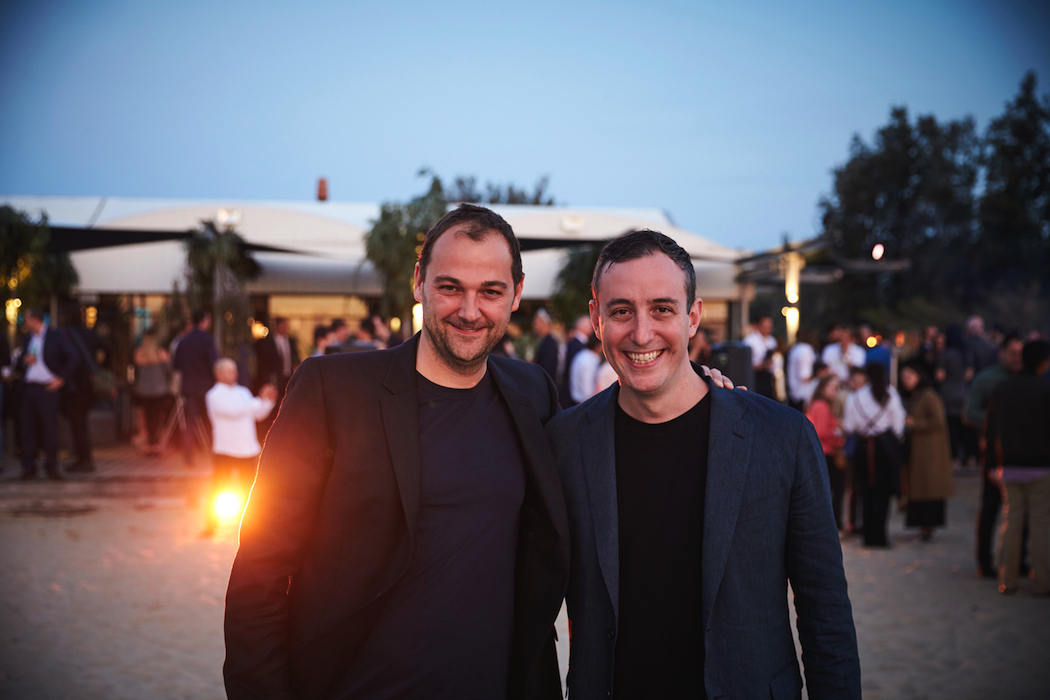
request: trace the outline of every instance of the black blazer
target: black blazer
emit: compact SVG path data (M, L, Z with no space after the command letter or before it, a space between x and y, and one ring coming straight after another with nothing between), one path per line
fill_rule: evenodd
M322 698L367 638L380 611L374 601L403 575L408 565L420 506L420 462L417 419L416 337L393 349L367 353L341 354L306 359L293 376L279 414L266 439L255 483L241 524L240 543L227 592L225 681L229 698ZM557 470L542 427L557 410L555 388L539 367L490 355L488 369L507 404L520 439L526 466L526 496L521 512L516 569L514 626L507 697L562 697L552 626L559 612L568 579L567 516Z
M256 345L256 373L255 384L256 390L263 385L275 379L279 390L283 391L285 387L281 385L282 380L286 381L288 377L284 375L280 354L276 346L275 336L270 334L258 341ZM290 365L293 374L300 361L296 338L289 336Z
M73 373L80 361L76 351L67 340L63 332L49 326L44 336L43 349L43 361L48 370L56 376L62 378L67 385L72 388ZM28 354L28 349L32 334L27 332L22 339L22 352L16 364L16 370L23 373L26 371L25 359Z

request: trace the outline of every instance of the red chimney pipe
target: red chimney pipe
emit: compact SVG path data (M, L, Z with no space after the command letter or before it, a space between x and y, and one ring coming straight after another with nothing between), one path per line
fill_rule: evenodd
M327 201L328 197L327 179L322 177L318 179L317 196L318 201Z

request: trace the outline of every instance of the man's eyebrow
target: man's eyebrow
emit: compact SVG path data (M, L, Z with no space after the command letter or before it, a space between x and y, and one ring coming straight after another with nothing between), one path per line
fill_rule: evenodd
M646 302L650 305L654 305L658 304L665 305L678 306L678 300L671 298L656 298L658 299L653 299Z
M454 277L446 275L439 275L434 277L434 282L437 284L441 284L446 283L458 286L463 286L460 280ZM493 280L491 281L484 281L480 283L480 287L507 289L508 285L503 280Z

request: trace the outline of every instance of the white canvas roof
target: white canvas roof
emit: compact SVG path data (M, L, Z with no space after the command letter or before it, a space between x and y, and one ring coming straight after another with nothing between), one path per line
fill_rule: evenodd
M279 294L354 294L371 297L382 292L382 280L365 257L363 237L379 214L380 206L373 203L150 199L109 197L0 196L0 202L38 217L45 212L52 226L138 230L183 231L197 228L203 219L231 224L250 243L291 250L295 253L254 253L264 273L248 285L249 292ZM670 235L696 259L699 294L708 298L739 298L742 293L735 281L736 261L750 252L731 248L676 227L663 211L652 209L616 209L499 205L492 207L512 225L519 238L561 243L606 240L638 228L652 228ZM80 276L79 291L87 293L169 293L175 281L184 279L185 257L181 242L169 241L78 251L69 254ZM530 299L549 299L565 251L558 248L523 252L526 279L524 297Z

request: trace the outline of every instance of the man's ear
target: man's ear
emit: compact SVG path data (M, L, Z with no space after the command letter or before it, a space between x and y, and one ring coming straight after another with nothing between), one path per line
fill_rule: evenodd
M601 330L598 302L592 299L588 305L590 318L593 329L597 338L601 341Z
M521 279L518 283L515 288L514 297L511 309L512 312L516 311L519 307L522 294L523 290L524 274L523 274Z
M423 299L422 296L423 278L418 261L415 266L413 275L414 283L414 288L413 293L415 301L422 303Z

